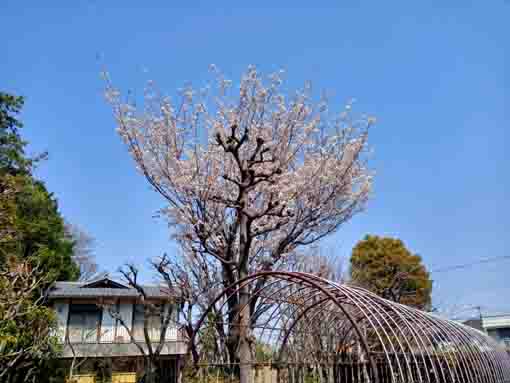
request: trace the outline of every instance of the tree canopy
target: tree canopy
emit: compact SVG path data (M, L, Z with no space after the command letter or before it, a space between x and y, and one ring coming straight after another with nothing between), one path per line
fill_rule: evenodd
M17 118L23 105L23 98L0 92L0 382L42 382L46 377L44 370L47 363L51 363L58 350L54 334L55 326L55 316L51 309L47 308L44 301L44 292L54 280L76 280L79 276L79 268L73 256L76 241L67 231L55 197L47 189L43 182L33 176L34 167L42 157L29 158L25 152L26 142L21 138L20 131L23 125Z
M0 91L0 163L3 171L13 172L26 171L30 168L32 161L25 156L24 150L26 142L21 139L19 131L24 125L16 118L16 114L20 113L24 103L24 99L22 97L11 95Z
M218 267L223 286L229 286L257 270L268 271L283 267L292 253L331 234L364 207L370 193L372 176L366 162L368 146L368 131L374 120L368 116L353 117L350 104L338 111L329 110L326 99L313 100L310 83L290 95L282 94L282 72L264 76L251 66L242 77L238 88L214 67L215 85L197 90L185 86L176 102L164 95L151 83L145 91L145 104L141 110L135 103L123 101L118 90L107 80L106 97L112 105L120 134L137 165L151 186L164 198L167 205L161 210L170 222L174 235L186 256L199 257ZM257 299L249 301L252 292L243 287L228 299L228 307L231 311L226 359L241 363L240 379L244 383L251 379L246 367L251 357L251 340L248 323L257 316Z
M411 253L400 239L367 235L364 239L358 242L353 249L350 262L352 282L366 288L384 298L400 303L426 310L430 308L431 303L432 281L428 272L419 255Z
M76 279L79 274L79 269L73 259L73 242L66 234L63 218L58 209L57 199L47 189L42 181L35 179L32 174L33 167L42 157L28 158L25 153L26 142L21 137L19 131L24 125L16 118L24 103L23 98L0 92L0 219L2 234L0 241L0 266L5 266L8 258L15 257L21 262L28 261L37 263L46 273L52 273L52 279Z

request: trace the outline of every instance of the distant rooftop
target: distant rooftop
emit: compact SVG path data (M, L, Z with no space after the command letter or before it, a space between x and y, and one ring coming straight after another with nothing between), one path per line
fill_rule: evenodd
M135 289L122 282L119 282L107 277L92 281L79 282L59 281L55 282L48 292L49 299L62 298L85 298L108 297L128 297L135 298L140 297L140 293ZM165 298L169 296L178 296L175 290L170 291L166 285L141 285L149 298Z

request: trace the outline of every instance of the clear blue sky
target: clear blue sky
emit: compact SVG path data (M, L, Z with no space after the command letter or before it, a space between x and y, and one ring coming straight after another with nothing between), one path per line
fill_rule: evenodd
M346 257L356 241L368 233L400 237L432 267L470 262L481 258L508 255L510 246L509 101L510 0L463 1L258 1L247 7L233 1L136 1L81 1L27 2L3 0L0 6L0 30L3 36L0 63L0 89L26 96L25 133L32 152L49 150L50 158L37 173L59 199L61 211L68 220L81 226L97 239L97 260L103 268L113 271L127 259L143 264L146 258L173 250L165 223L151 217L163 202L134 170L133 164L114 131L114 123L108 105L104 102L99 72L105 64L117 85L141 91L146 80L152 79L169 92L190 80L199 86L207 76L208 64L215 63L231 78L236 79L248 64L255 64L266 72L285 67L291 87L309 78L317 89L325 89L334 94L333 103L339 107L347 98L357 98L356 110L376 115L379 120L370 140L376 152L371 166L376 170L375 192L366 212L356 217L328 241L327 247ZM510 260L434 275L436 302L444 305L481 304L487 312L510 311Z

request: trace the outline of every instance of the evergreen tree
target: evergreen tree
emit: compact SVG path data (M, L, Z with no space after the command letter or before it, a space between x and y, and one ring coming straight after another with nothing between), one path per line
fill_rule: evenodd
M56 199L46 188L43 182L35 179L32 174L33 167L45 155L30 159L25 152L27 142L22 139L19 132L24 125L16 118L24 103L23 98L0 92L0 221L1 225L0 248L0 265L5 267L8 259L13 256L20 262L28 261L41 266L44 271L50 275L50 279L77 279L79 275L79 269L72 258L73 252L73 241L66 235L64 221L58 210L58 205Z
M354 247L351 258L351 277L353 282L387 299L425 310L429 309L431 304L432 280L420 256L411 253L400 239L382 237L367 235L364 239L358 242Z

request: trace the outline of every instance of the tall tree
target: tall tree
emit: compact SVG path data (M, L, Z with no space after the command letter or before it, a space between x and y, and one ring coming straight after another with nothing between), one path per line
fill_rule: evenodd
M411 253L400 239L367 235L364 239L357 243L353 249L351 259L351 277L353 282L362 286L386 299L425 310L429 309L431 304L432 281L428 272L419 255Z
M46 157L47 153L41 153L34 157L28 157L25 152L25 148L28 143L20 136L20 131L23 127L23 123L18 119L18 115L21 111L24 104L24 97L13 95L0 91L0 176L7 174L17 175L18 174L27 174L31 173L33 166Z
M50 194L42 183L27 175L19 175L12 178L17 186L17 190L14 200L14 208L11 212L12 231L14 235L11 239L0 244L0 263L5 261L9 256L15 256L21 261L37 262L43 270L52 274L52 279L73 280L79 277L79 269L73 258L73 241L66 236L63 219L59 212L56 199Z
M45 306L44 291L56 279L74 280L79 276L79 269L72 257L74 252L74 241L68 238L56 199L46 188L44 184L33 176L33 168L45 155L29 158L25 152L26 142L21 138L20 130L23 126L17 117L23 105L23 98L0 92L0 381L9 383L26 382L43 382L47 378L45 370L58 351L56 339L53 335L55 320L53 312Z
M231 83L215 70L217 87L196 91L189 87L184 88L178 101L174 103L150 83L146 90L145 106L140 112L133 102L123 102L107 78L107 98L112 104L119 132L137 165L149 183L168 203L161 211L169 220L176 239L185 253L212 259L220 265L223 287L229 287L255 270L273 270L299 247L309 245L334 232L364 206L371 188L371 174L367 168L364 154L367 148L368 129L374 120L370 118L351 118L350 106L335 115L329 113L326 100L313 101L309 84L287 98L281 92L281 72L265 78L252 66L242 77L238 91L232 91ZM251 381L250 366L252 347L250 327L257 305L256 297L248 304L253 293L247 286L241 286L238 294L232 294L228 301L228 348L231 362L240 362L240 378L242 383Z
M0 91L0 163L3 171L15 172L28 171L32 165L32 161L25 156L24 148L27 143L21 139L19 131L24 125L15 117L20 112L25 100L21 97L12 95Z
M5 233L0 241L0 266L5 266L7 261L11 257L17 257L19 262L36 262L39 267L46 272L52 274L52 279L76 279L79 274L79 270L72 258L73 250L73 241L66 237L63 219L59 211L57 202L53 195L46 189L44 183L34 178L32 174L33 167L43 156L28 158L25 153L26 142L21 138L19 131L23 125L17 118L23 104L23 98L0 92L0 220L4 225L1 230Z

